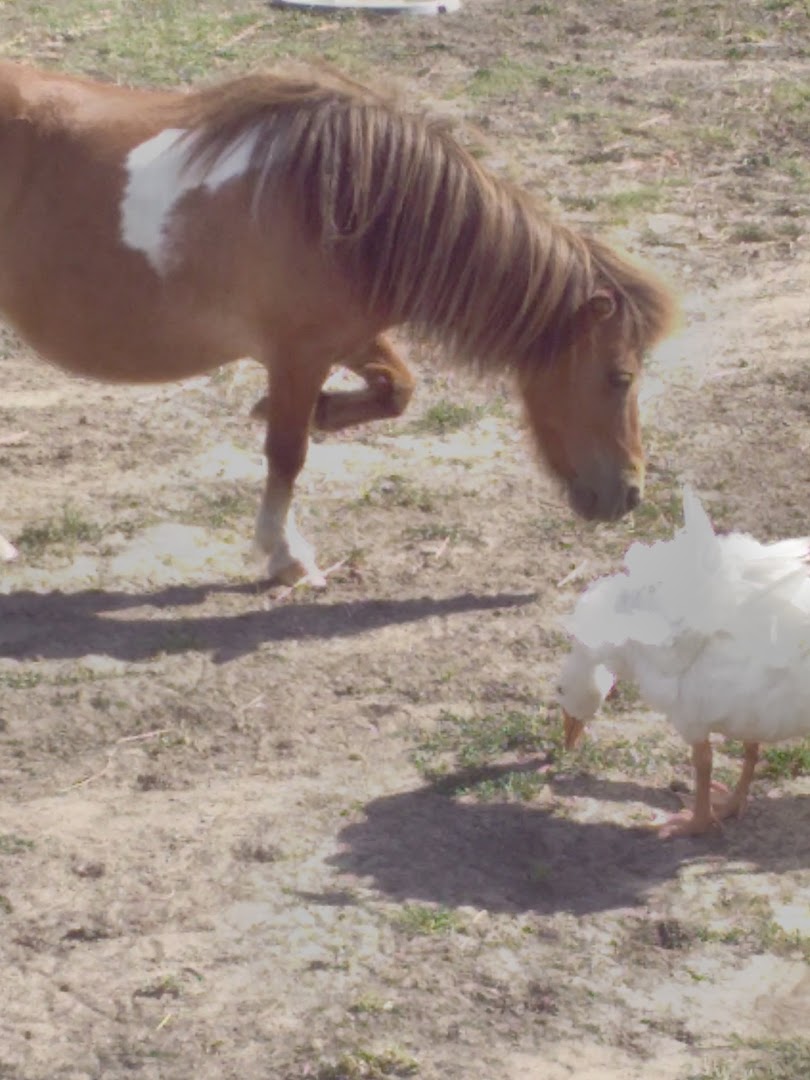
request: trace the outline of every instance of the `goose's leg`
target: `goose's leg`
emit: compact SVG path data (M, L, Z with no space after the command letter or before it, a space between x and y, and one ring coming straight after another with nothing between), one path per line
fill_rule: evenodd
M744 761L742 771L738 783L732 792L724 798L714 800L712 805L716 818L722 819L734 816L742 816L746 806L748 794L759 757L759 744L754 742L744 742Z
M709 739L693 744L692 755L695 772L695 802L692 810L685 810L669 819L659 830L659 836L663 839L681 836L699 835L709 830L717 821L712 805L711 796L712 751Z

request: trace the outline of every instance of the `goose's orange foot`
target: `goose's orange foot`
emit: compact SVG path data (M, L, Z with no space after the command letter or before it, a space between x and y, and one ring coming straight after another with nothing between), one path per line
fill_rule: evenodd
M719 821L714 813L706 816L698 816L691 810L685 809L670 818L657 828L659 838L664 840L673 838L703 835L714 827L719 825Z
M742 817L747 803L747 797L736 791L724 793L719 797L712 797L712 809L713 813L718 820L724 820L733 817Z
M731 790L721 782L712 780L711 784L710 795L712 815L716 821L721 821L734 816L742 816L747 802L747 795L740 792L736 789ZM695 804L695 798L691 795L679 795L685 808L692 812Z

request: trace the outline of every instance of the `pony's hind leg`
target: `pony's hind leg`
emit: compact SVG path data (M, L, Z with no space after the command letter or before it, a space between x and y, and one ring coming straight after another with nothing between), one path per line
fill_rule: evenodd
M340 364L360 376L367 385L356 390L342 391L321 391L318 397L313 419L314 428L324 431L337 431L347 427L378 419L397 417L405 411L413 393L415 382L413 375L385 338L378 335L366 348L354 355L340 360Z
M267 463L267 479L255 527L255 546L260 554L268 556L268 576L272 581L291 584L303 577L319 587L325 586L325 580L317 565L313 548L298 530L292 508L294 484L305 462L312 414L320 387L328 371L328 364L308 364L303 358L299 358L287 369L271 376L269 394L262 401L261 417L267 421L265 448Z

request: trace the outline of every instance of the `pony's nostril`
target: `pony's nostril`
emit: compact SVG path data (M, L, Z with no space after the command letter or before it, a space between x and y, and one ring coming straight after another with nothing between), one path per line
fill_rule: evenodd
M632 511L641 503L641 491L639 486L635 485L630 485L627 490L625 499L627 511Z

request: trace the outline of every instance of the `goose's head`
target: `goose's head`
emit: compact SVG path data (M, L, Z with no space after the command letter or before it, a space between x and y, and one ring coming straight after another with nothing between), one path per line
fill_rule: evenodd
M555 694L563 713L565 749L574 748L583 732L586 722L594 717L613 686L614 676L605 666L594 662L588 650L578 644L566 658L561 669Z

